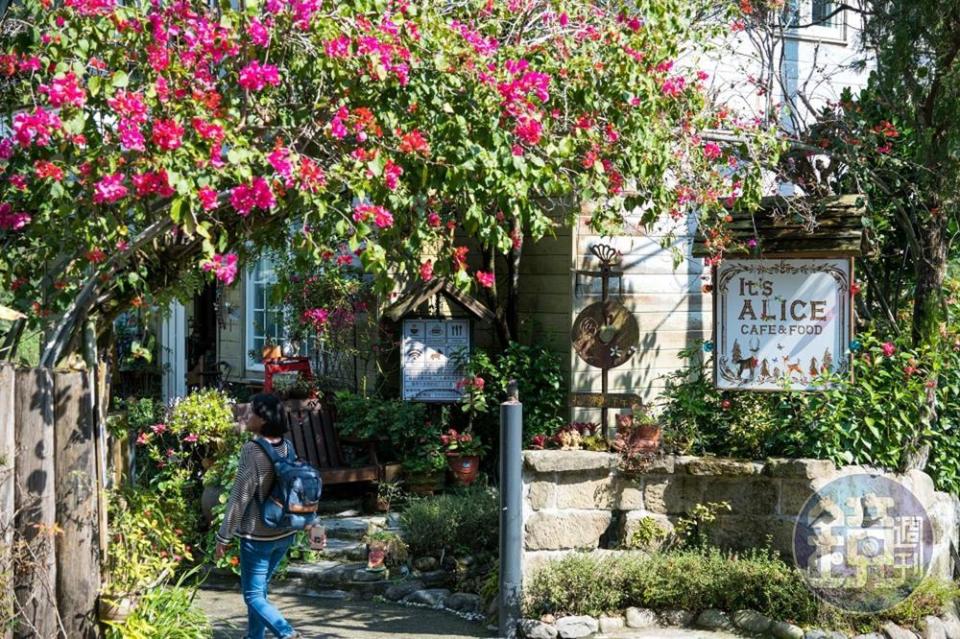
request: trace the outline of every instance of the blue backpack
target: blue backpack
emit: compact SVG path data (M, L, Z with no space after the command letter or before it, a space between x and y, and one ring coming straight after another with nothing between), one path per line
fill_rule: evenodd
M297 459L292 443L286 439L287 457L282 459L271 444L262 438L254 438L273 463L275 477L270 495L261 505L263 523L270 528L295 529L301 530L313 523L316 518L322 487L322 481L318 471L306 462Z

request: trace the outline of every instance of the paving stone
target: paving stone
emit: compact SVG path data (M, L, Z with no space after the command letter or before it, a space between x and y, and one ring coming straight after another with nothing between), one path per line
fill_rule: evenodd
M652 626L657 623L657 617L655 612L649 609L641 608L631 607L626 610L626 625L631 628L644 628Z
M392 585L384 592L384 596L387 600L394 601L398 601L415 591L424 589L425 586L422 581L412 580L414 581L407 581Z
M697 616L695 623L698 627L710 630L731 630L735 627L725 612L715 609L706 609Z
M558 619L555 626L561 639L579 639L593 635L599 630L599 623L595 618L588 616L569 616Z
M422 572L427 572L436 570L440 564L435 557L426 556L415 559L414 564L413 563L415 569Z
M733 619L736 626L748 632L758 634L767 632L770 628L773 622L770 618L756 611L745 609L734 612Z
M960 639L960 619L955 612L951 611L943 615L942 620L946 634L947 639Z
M353 571L350 575L350 580L357 582L374 582L385 581L388 576L388 571L385 570L377 572L368 571L364 567Z
M854 636L852 639L884 639L883 635L878 633L867 633Z
M468 613L478 613L482 606L482 601L479 595L471 593L454 593L445 601L444 606L452 610Z
M422 589L411 593L401 600L405 603L409 603L426 605L435 608L443 607L444 603L451 593L449 589Z
M435 586L445 584L451 580L451 573L441 569L422 573L418 577L426 586Z
M557 629L553 626L542 622L536 619L523 619L520 623L520 629L523 635L528 639L556 639L558 635Z
M816 628L809 630L804 634L804 639L846 639L846 634L836 631L828 631Z

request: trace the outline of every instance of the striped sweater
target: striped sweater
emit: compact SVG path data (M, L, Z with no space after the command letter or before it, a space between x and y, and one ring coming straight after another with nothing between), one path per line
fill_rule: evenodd
M295 534L296 530L269 528L264 525L261 514L261 504L273 488L274 474L273 463L259 444L251 440L242 447L236 479L230 494L222 524L216 536L219 542L226 544L235 536L253 540L269 541L283 538ZM280 457L286 457L289 443L285 440L272 445Z

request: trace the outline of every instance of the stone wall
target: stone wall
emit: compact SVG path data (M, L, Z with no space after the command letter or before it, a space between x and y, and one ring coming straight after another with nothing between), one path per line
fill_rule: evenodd
M649 516L666 530L699 503L726 501L732 506L730 512L722 512L710 530L712 542L731 549L763 546L769 538L774 548L788 557L792 555L792 538L797 516L815 490L837 477L858 473L885 474L875 469L857 466L835 467L830 461L803 459L773 459L757 462L711 457L668 456L655 460L643 474L631 477L621 475L615 454L580 451L526 451L524 463L524 575L529 575L545 562L576 550L617 549L636 529L639 521ZM911 490L926 509L932 524L935 543L931 573L949 578L952 574L951 543L957 545L958 510L960 503L955 496L935 491L931 478L919 470L902 475L886 474Z

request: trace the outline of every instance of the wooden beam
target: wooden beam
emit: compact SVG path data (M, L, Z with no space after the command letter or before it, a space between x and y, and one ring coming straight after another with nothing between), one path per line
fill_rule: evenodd
M568 397L568 406L575 407L598 408L631 408L642 405L643 401L641 396L636 394L618 394L608 393L605 398L602 393L571 393Z
M0 573L13 576L13 556L15 497L15 467L16 449L14 420L15 416L15 370L12 365L0 363ZM4 592L0 593L0 598L8 604L14 600L13 578L4 579ZM6 628L0 635L5 639L12 639L12 629ZM5 616L13 611L4 610L1 614Z

